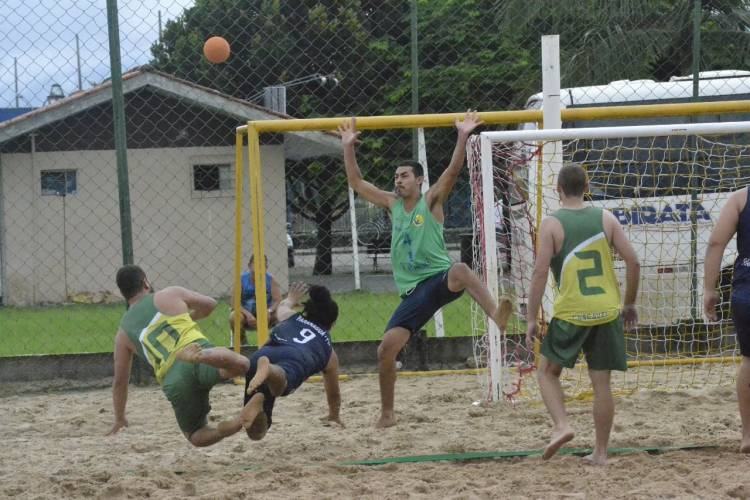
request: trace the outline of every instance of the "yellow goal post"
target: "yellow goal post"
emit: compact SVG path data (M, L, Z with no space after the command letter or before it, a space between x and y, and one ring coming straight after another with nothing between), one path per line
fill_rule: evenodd
M243 168L247 167L252 243L257 310L257 331L258 345L264 344L268 338L268 316L265 284L264 213L262 203L263 188L261 180L260 134L294 132L327 132L336 131L339 125L352 117L265 120L251 121L236 128L235 157L235 232L234 290L240 290L240 280L242 264L242 199ZM563 121L618 119L736 113L750 113L750 101L711 102L622 106L609 106L560 110ZM462 119L465 113L443 113L435 114L376 116L357 117L358 130L412 129L423 128L452 127L456 119ZM505 111L480 112L479 117L487 125L511 125L525 123L536 123L542 127L542 110ZM234 315L234 349L240 351L239 329L240 316ZM240 294L235 292L232 307L237 311L240 307ZM245 143L248 148L248 156L244 158ZM496 298L497 290L491 290Z

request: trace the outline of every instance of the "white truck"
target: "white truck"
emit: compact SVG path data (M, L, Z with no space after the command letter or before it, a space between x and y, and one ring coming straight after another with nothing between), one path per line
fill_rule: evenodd
M740 144L750 145L747 133L721 137L717 144L701 144L699 139L682 137L621 139L613 146L612 140L566 141L564 159L582 164L590 174L592 203L610 209L623 225L641 260L642 276L639 298L641 325L673 325L683 321L702 321L703 262L708 237L724 202L732 191L750 183L750 147L744 158L734 146ZM561 108L693 102L693 76L672 77L667 83L650 80L615 81L605 85L561 89ZM750 71L712 71L699 74L699 101L750 100ZM616 120L598 120L594 122L563 122L563 128L568 128L736 121L750 120L750 115L703 115L696 117L674 117ZM526 275L531 267L530 243L516 241L511 258L516 291L525 290ZM727 301L732 266L736 250L732 241L723 259L722 288ZM511 199L513 226L526 233L529 211L516 201ZM530 97L526 109L541 109L543 98L540 92ZM536 124L527 122L522 129L534 129ZM624 280L624 266L618 265L618 272Z

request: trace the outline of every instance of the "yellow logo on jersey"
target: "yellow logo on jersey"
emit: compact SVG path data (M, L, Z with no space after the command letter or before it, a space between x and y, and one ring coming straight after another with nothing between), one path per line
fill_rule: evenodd
M418 214L414 217L413 224L415 227L419 227L423 225L424 223L424 216L420 214Z

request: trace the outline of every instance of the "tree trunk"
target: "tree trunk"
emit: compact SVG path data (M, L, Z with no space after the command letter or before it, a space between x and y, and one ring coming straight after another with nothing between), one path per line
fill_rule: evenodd
M327 202L320 205L316 218L317 230L316 255L313 273L315 275L330 275L332 272L332 223L330 206Z

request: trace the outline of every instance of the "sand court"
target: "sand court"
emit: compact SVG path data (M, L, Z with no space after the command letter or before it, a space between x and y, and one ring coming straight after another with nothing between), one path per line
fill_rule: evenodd
M379 407L376 377L360 375L342 383L342 419L346 427L326 426L319 420L327 411L322 383L306 383L293 396L278 399L272 427L263 442L251 442L242 432L209 448L195 449L180 434L170 406L157 387L131 387L127 415L130 426L115 437L104 438L112 423L111 392L108 388L63 392L22 392L0 398L2 453L0 457L0 497L33 498L450 498L652 498L657 497L750 498L750 457L738 454L740 423L734 390L731 386L674 392L641 391L618 397L611 447L702 445L710 448L653 455L638 453L611 457L607 467L591 467L577 456L558 456L546 462L537 457L458 462L447 461L366 466L340 465L346 461L415 455L541 449L546 443L551 424L541 402L521 401L515 410L506 404L491 408L472 406L478 390L474 375L451 376L403 378L396 383L398 426L381 431L373 428ZM590 401L576 400L567 404L577 436L566 446L582 448L594 445ZM227 418L239 411L242 387L226 384L212 390L213 419Z

